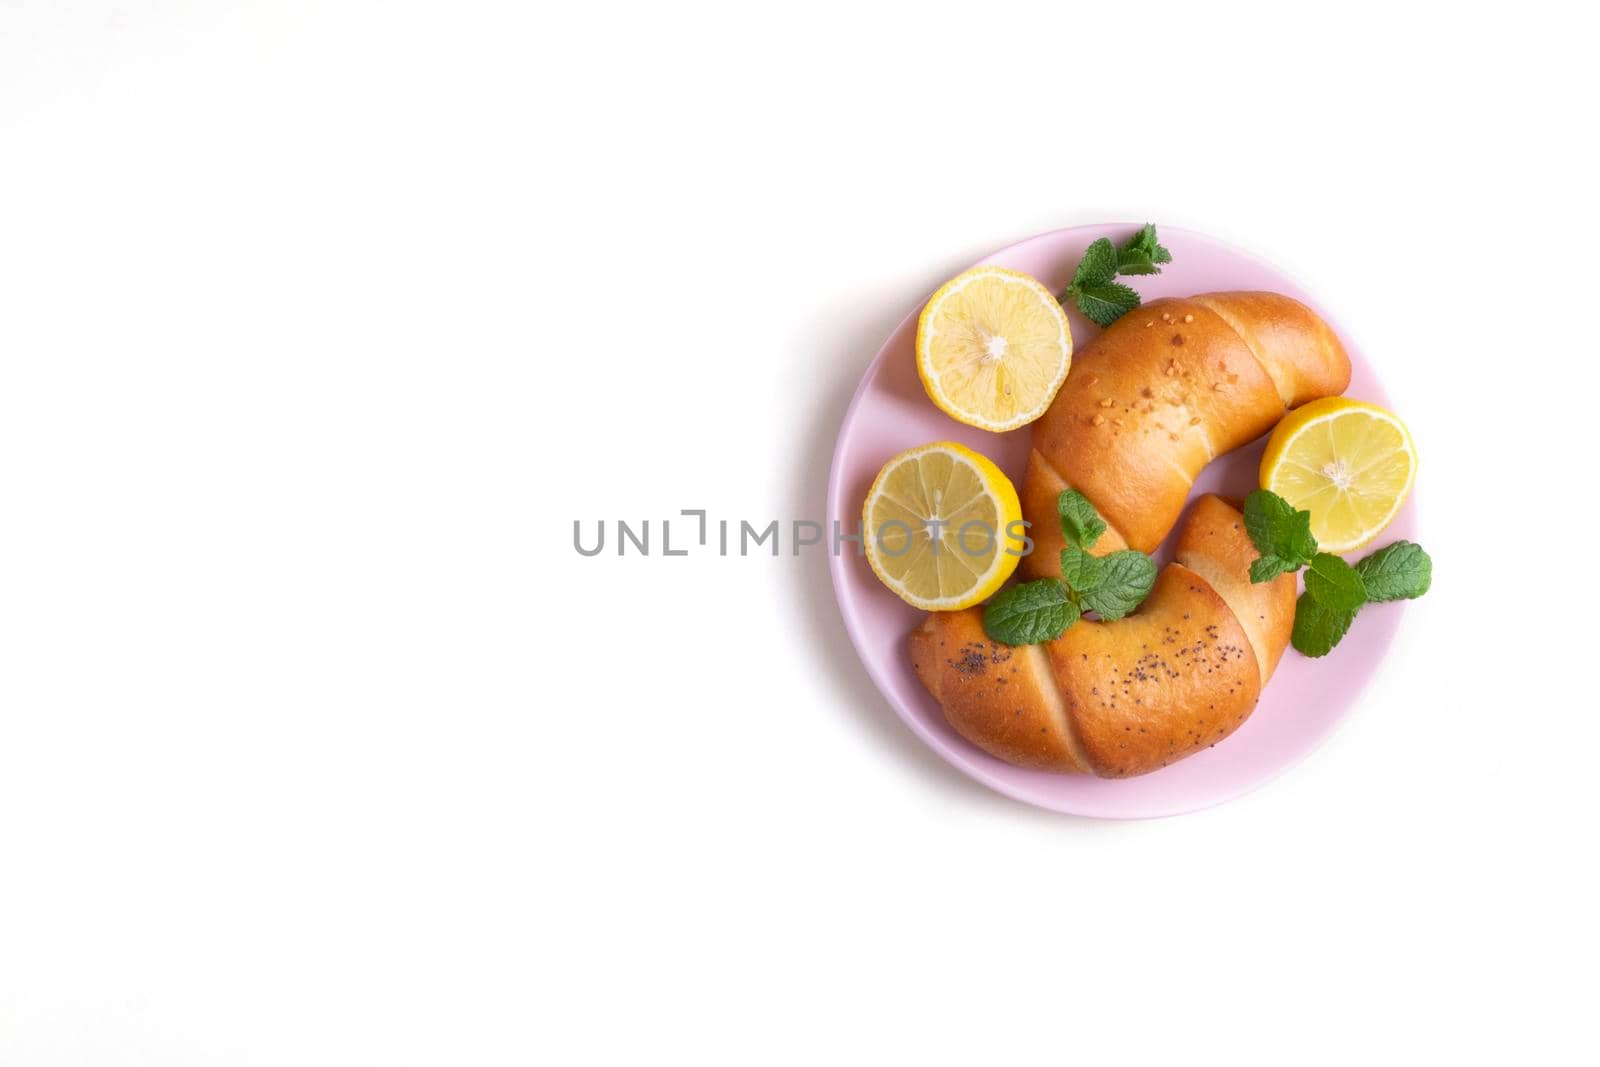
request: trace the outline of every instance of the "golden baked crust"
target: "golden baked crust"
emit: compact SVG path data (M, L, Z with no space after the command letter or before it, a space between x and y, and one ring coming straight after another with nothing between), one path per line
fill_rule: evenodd
M1020 495L1037 549L1023 563L1032 575L1059 574L1059 538L1050 486L1070 485L1084 494L1127 545L1148 553L1161 543L1178 518L1195 477L1212 458L1256 439L1278 422L1288 405L1342 392L1349 380L1349 360L1332 331L1311 311L1290 298L1270 293L1219 293L1184 299L1159 299L1119 319L1076 354L1068 378L1049 409L1033 427L1033 450Z
M1222 598L1196 573L1177 563L1162 569L1144 610L1115 622L1080 621L1046 647L1077 738L1094 773L1103 777L1128 777L1156 770L1227 737L1253 710L1261 687L1256 660L1247 636Z
M947 721L960 735L990 754L1018 766L1074 773L1083 769L1073 751L1068 724L1048 673L1050 664L1037 646L1009 646L989 640L982 626L982 608L971 608L960 612L931 613L910 637L912 664L925 687L941 702Z
M1268 292L1233 291L1199 295L1192 299L1217 314L1241 337L1273 380L1287 409L1319 398L1341 394L1349 385L1352 367L1341 343L1326 322L1304 305L1288 297Z
M1280 575L1267 583L1252 583L1248 571L1258 554L1243 525L1243 519L1238 509L1213 493L1198 497L1179 533L1173 558L1197 573L1223 598L1245 631L1257 655L1258 670L1264 683L1272 675L1291 636L1298 583L1292 574Z
M910 638L912 663L926 688L941 703L950 726L975 745L1000 758L1025 767L1120 777L1148 773L1227 737L1252 712L1264 682L1288 641L1294 610L1294 578L1289 575L1255 588L1248 581L1248 568L1255 555L1237 510L1216 496L1204 496L1193 507L1178 542L1180 561L1163 568L1150 595L1136 612L1114 623L1083 619L1046 645L1013 648L989 640L982 627L982 608L929 615ZM1251 626L1239 617L1241 610L1258 616Z

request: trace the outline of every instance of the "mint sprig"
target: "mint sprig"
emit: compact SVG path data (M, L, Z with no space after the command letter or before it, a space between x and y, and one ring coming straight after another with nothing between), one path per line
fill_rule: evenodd
M1156 567L1148 555L1132 550L1121 550L1102 557L1093 556L1089 551L1108 527L1084 495L1067 488L1058 497L1057 509L1065 544L1060 554L1061 576L1020 583L1001 592L985 608L983 622L986 633L993 640L1012 645L1032 644L1057 638L1086 612L1091 610L1104 620L1120 619L1136 608L1148 595L1156 577Z
M1318 545L1310 530L1310 516L1308 511L1298 511L1275 493L1258 489L1246 497L1243 515L1246 531L1261 555L1250 567L1251 582L1266 582L1280 574L1293 572L1308 563L1318 550Z
M1116 246L1107 238L1100 238L1089 245L1076 269L1072 280L1059 297L1064 304L1070 298L1085 316L1104 328L1141 305L1141 298L1133 288L1114 280L1119 276L1160 274L1160 264L1171 262L1171 253L1158 243L1155 225L1148 223L1122 244Z
M1361 608L1367 604L1420 597L1431 586L1431 559L1421 547L1409 541L1396 542L1368 556L1352 567L1336 554L1321 552L1310 530L1310 512L1296 509L1277 494L1259 489L1246 498L1244 515L1246 530L1260 555L1249 568L1252 582L1264 582L1306 566L1305 591L1298 599L1290 643L1301 653L1311 657L1323 657L1341 642Z
M1124 275L1147 275L1160 273L1159 264L1171 262L1172 258L1170 252L1158 243L1156 229L1153 224L1146 224L1131 238L1118 248L1118 273Z

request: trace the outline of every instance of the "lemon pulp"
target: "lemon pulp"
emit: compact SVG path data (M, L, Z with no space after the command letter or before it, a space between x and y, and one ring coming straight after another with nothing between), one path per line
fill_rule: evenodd
M962 423L997 432L1013 429L1039 418L1051 403L1070 369L1072 342L1066 315L1053 293L1027 274L995 267L976 267L956 277L933 294L919 319L916 346L919 375L932 402Z
M1297 508L1310 511L1312 531L1323 551L1347 553L1370 542L1393 520L1413 484L1417 463L1414 445L1404 423L1391 413L1375 405L1336 396L1308 404L1287 415L1274 432L1262 460L1261 483Z
M1019 502L1012 483L989 459L954 442L940 442L905 451L886 462L869 492L863 510L863 540L870 565L883 583L911 605L927 610L958 610L986 600L1015 571L1022 546Z

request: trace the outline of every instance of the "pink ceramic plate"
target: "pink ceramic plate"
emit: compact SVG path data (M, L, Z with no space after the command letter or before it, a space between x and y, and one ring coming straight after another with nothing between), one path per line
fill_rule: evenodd
M1055 811L1108 818L1154 817L1188 812L1237 797L1276 776L1309 754L1350 710L1389 646L1403 610L1402 603L1369 606L1337 649L1319 661L1289 650L1248 722L1220 745L1146 776L1119 781L1050 774L1017 768L989 756L954 734L912 671L905 638L921 616L883 587L849 548L830 562L836 592L847 630L874 682L906 724L950 763L1003 794ZM915 445L942 439L959 441L991 457L1019 484L1028 445L1029 428L998 436L961 425L938 411L924 395L913 361L918 308L906 317L874 359L848 408L836 445L829 483L828 518L853 531L871 480L888 457ZM1175 259L1159 276L1131 279L1145 299L1231 289L1269 290L1293 296L1320 312L1338 330L1338 322L1292 281L1269 266L1203 235L1161 226L1161 238ZM1056 291L1064 288L1088 243L1102 236L1124 240L1134 225L1083 226L1042 234L998 251L983 261L1028 272ZM1264 439L1213 462L1197 481L1192 493L1219 492L1238 498L1255 488ZM1339 331L1355 369L1347 395L1389 406L1372 366L1348 336ZM1377 543L1416 538L1415 494ZM1070 309L1075 349L1080 349L1099 331Z

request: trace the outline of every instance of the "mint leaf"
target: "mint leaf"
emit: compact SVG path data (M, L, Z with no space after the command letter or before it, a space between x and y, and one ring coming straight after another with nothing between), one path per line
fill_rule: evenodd
M1323 604L1308 592L1300 597L1297 606L1291 637L1292 646L1303 654L1314 658L1324 656L1336 646L1347 632L1358 610L1340 611Z
M1252 562L1249 572L1252 583L1268 582L1285 573L1291 573L1298 569L1298 565L1274 555L1264 555Z
M1363 603L1413 598L1426 592L1431 583L1431 560L1420 546L1401 540L1369 556L1353 567L1331 553L1316 553L1305 574L1305 594L1298 600L1291 638L1294 647L1307 656L1321 657L1341 641Z
M1124 249L1118 251L1118 274L1126 276L1131 275L1145 275L1160 274L1160 269L1154 262L1149 255L1141 251Z
M1280 496L1268 490L1258 489L1247 496L1243 512L1246 531L1261 557L1277 557L1283 568L1263 577L1256 577L1256 569L1252 567L1252 582L1266 581L1280 573L1295 570L1309 562L1319 549L1310 529L1310 513L1296 509Z
M1101 559L1092 555L1073 544L1069 543L1060 552L1061 579L1073 590L1081 594L1098 586L1103 579L1104 567Z
M1118 274L1155 274L1160 272L1157 264L1171 262L1171 253L1158 243L1156 228L1153 224L1146 224L1118 248Z
M1171 262L1171 254L1158 243L1157 230L1155 224L1147 223L1123 244L1122 249L1141 251L1149 255L1158 263Z
M1012 586L994 597L984 609L983 622L985 631L991 639L1010 645L1026 645L1054 639L1079 618L1079 608L1070 599L1064 586L1054 579L1042 579Z
M1076 288L1073 292L1074 299L1084 315L1101 326L1108 326L1122 316L1140 306L1140 299L1137 293L1128 286L1114 281L1101 284Z
M1282 498L1268 490L1258 489L1253 491L1246 497L1243 513L1246 531L1259 553L1264 555L1273 554L1279 540L1278 531L1292 519L1293 508Z
M1122 618L1141 604L1154 584L1157 572L1154 562L1148 555L1129 549L1111 553L1100 560L1102 573L1100 582L1092 588L1079 590L1081 607L1097 612L1101 618L1110 621Z
M1100 238L1089 245L1078 265L1068 289L1070 293L1089 287L1104 285L1112 281L1118 272L1118 252L1109 239Z
M1348 613L1352 615L1368 600L1361 575L1340 557L1331 553L1319 552L1311 559L1305 575L1306 594L1330 612L1338 614Z
M1402 539L1357 562L1355 569L1362 579L1369 602L1383 602L1401 599L1414 599L1427 592L1431 584L1431 558L1419 545Z
M1154 225L1147 223L1126 240L1119 248L1119 252L1139 252L1147 255L1152 254L1156 246L1156 231Z
M1171 262L1171 253L1158 243L1154 224L1146 224L1119 247L1106 238L1097 239L1088 246L1075 271L1071 282L1060 295L1061 301L1073 300L1084 315L1101 326L1108 326L1123 315L1140 306L1140 297L1133 289L1114 280L1118 275L1130 276L1160 274L1159 264Z
M1058 496L1057 509L1064 538L1070 544L1086 550L1093 547L1107 527L1091 503L1078 491L1066 488Z

